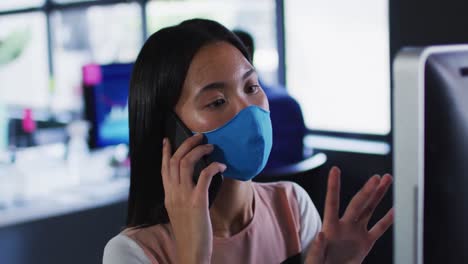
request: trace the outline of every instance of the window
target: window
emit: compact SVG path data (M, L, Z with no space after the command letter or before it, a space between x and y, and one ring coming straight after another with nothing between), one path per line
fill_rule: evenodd
M290 92L301 104L307 126L314 130L380 135L385 135L390 132L390 62L388 0L358 0L354 1L340 0L298 0L296 1L284 1L285 14L287 87Z
M251 33L255 39L256 47L254 63L265 83L277 83L278 62L275 0L265 0L247 1L229 0L221 2L216 0L142 1L114 0L1 0L0 5L0 30L0 97L8 106L37 108L46 111L45 115L70 111L78 113L82 110L81 73L83 65L91 63L104 64L134 62L144 39L143 33L151 33L163 27L179 23L183 20L195 17L210 18L218 21L231 29L242 29ZM22 51L8 50L7 44L12 41L24 41ZM146 8L147 19L145 32L143 26L142 8ZM9 56L15 60L7 63L2 61ZM6 42L10 35L16 38Z
M241 29L250 33L254 38L256 49L254 57L254 63L261 77L265 82L275 84L278 80L278 55L276 41L276 31L275 0L262 0L248 1L228 0L224 1L212 0L185 0L183 1L150 1L147 5L148 34L150 34L164 27L174 25L191 18L202 18L211 19L219 22L230 29Z
M95 0L51 0L55 3L59 3L62 4L67 3L82 2L88 2L97 1Z
M10 10L27 8L38 7L43 5L45 1L46 0L1 0L0 3L0 11L6 10Z
M87 8L69 9L52 13L52 21L54 64L54 70L53 74L55 83L53 97L51 105L55 109L76 110L81 108L81 67L86 64L91 63L103 64L133 62L136 58L142 42L142 34L140 16L141 11L139 5L135 3L106 6L92 6Z
M44 14L39 12L0 16L0 58L0 96L2 103L33 107L46 107L48 102L49 80L49 68L47 52L47 43L46 18Z

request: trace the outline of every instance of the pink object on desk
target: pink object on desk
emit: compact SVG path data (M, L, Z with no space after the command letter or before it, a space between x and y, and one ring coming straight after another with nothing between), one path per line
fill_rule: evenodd
M31 133L35 131L36 129L36 124L34 120L32 114L32 110L29 108L25 108L23 114L22 127L24 132L29 133Z
M83 72L83 83L88 86L95 85L101 83L102 79L102 75L100 66L97 64L90 64L83 66L82 70Z

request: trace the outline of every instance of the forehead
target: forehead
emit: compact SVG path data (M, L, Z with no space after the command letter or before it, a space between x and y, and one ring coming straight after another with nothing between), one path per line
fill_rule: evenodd
M226 42L217 42L202 47L195 55L190 65L185 81L184 86L200 86L205 85L211 82L224 82L236 79L241 78L244 73L252 67L250 63L236 47Z

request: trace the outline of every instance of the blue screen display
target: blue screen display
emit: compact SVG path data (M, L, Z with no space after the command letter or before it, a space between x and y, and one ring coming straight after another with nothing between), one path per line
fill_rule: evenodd
M99 147L124 143L128 145L129 141L128 114L128 95L129 85L133 64L113 64L111 65L105 65L101 66L102 81L94 86L94 92L95 118L94 122L96 133L96 146Z

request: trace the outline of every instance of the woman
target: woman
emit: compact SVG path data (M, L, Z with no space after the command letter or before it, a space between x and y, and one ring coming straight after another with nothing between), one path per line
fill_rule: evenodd
M352 200L342 218L338 218L340 179L340 170L335 167L330 171L323 226L316 209L306 192L298 185L288 182L261 184L250 181L264 167L271 148L271 124L269 118L268 103L245 47L228 29L213 21L194 19L156 32L146 41L134 65L129 96L131 179L127 228L107 243L103 263L280 263L295 256L302 256L306 263L361 263L376 241L393 222L392 210L368 232L367 223L392 181L390 175L372 177ZM164 122L170 112L174 112L191 131L197 132L176 150L164 136ZM224 174L224 180L210 208L207 191L212 177L218 173ZM215 160L201 171L197 184L192 179L195 163L207 154ZM202 143L204 136L209 144Z

